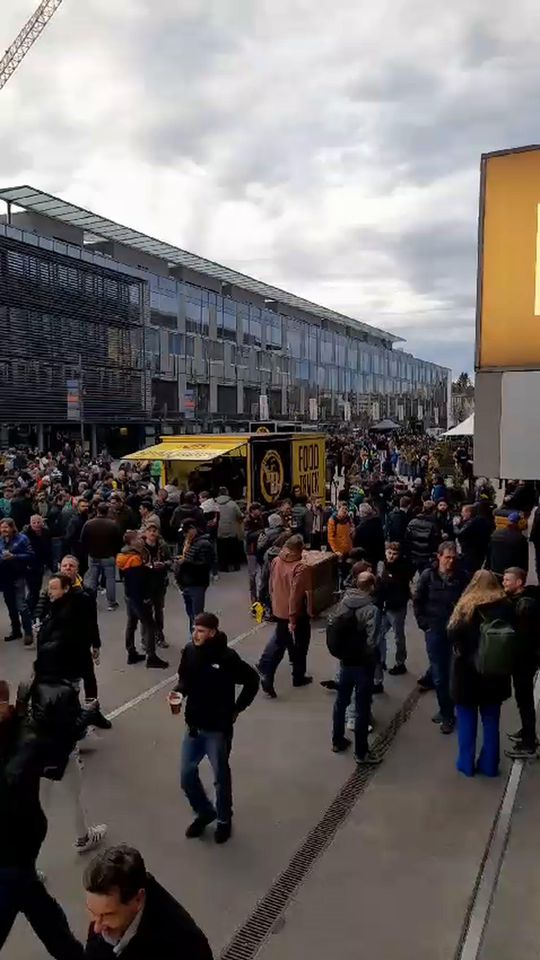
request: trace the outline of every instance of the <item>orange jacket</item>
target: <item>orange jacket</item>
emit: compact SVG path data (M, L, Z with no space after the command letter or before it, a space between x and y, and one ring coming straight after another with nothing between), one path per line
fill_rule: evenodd
M350 518L340 522L337 518L333 517L329 520L327 530L328 542L333 553L346 554L350 553L353 548L353 542L352 538L353 532L353 525Z

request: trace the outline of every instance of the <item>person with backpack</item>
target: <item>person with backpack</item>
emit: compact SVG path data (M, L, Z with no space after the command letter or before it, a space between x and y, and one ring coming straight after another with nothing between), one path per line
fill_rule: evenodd
M458 730L458 748L457 769L466 776L471 777L477 772L489 777L495 777L499 771L500 747L500 713L502 703L511 696L511 672L516 640L512 607L497 577L490 570L479 570L456 604L448 625L448 635L453 647L451 692L456 707ZM478 714L482 720L483 740L480 754L476 755Z
M375 666L377 658L381 614L373 599L376 579L371 572L363 572L358 575L355 587L347 590L335 611L328 618L326 635L329 652L340 661L336 699L333 712L332 750L337 753L344 752L352 742L344 736L346 711L354 691L355 707L355 761L361 766L373 766L381 763L381 757L369 750L368 735Z
M511 567L505 571L503 579L503 588L513 608L516 621L515 625L517 637L516 652L512 675L515 699L520 714L521 726L519 731L508 736L513 743L513 748L504 752L512 759L536 759L538 743L536 732L536 715L534 693L534 682L539 663L540 629L540 590L538 586L526 586L527 574L519 568Z

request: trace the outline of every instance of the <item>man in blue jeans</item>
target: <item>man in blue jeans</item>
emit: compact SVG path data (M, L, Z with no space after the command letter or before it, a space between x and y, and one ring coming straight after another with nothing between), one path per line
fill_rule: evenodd
M454 542L443 542L439 547L436 561L433 566L425 570L419 577L413 599L414 612L419 628L425 632L427 653L438 702L439 709L432 719L440 726L441 734L451 734L455 726L454 706L450 694L450 672L452 653L452 646L447 634L447 627L454 607L467 585L468 581L467 575L458 569L456 548Z
M181 765L181 786L196 816L186 831L187 838L201 837L207 825L216 820L215 841L219 844L227 842L231 835L233 815L231 777L229 762L234 724L239 714L250 705L257 693L259 682L257 672L234 651L227 646L227 637L219 628L219 620L213 613L201 613L195 617L193 639L183 650L178 670L178 681L174 692L182 694L186 701L185 717L187 729L182 746ZM206 755L209 761L215 778L216 799L215 806L206 794L199 775L199 765ZM243 687L237 698L235 686Z
M368 735L374 676L378 648L381 614L373 599L376 581L373 573L363 572L358 575L355 587L347 589L338 607L328 620L327 629L327 644L330 652L340 660L337 684L337 695L333 712L332 747L334 753L341 753L350 747L351 741L344 736L346 710L354 692L355 704L355 761L361 766L374 766L380 762L380 757L368 749Z
M33 642L32 633L32 617L27 601L26 578L27 573L34 556L29 540L23 533L18 532L14 521L10 518L6 518L0 522L0 586L3 592L11 624L11 634L4 638L6 642L18 639L22 636L21 625L24 632L24 642L26 646L31 646Z
M109 518L109 507L107 503L99 503L97 510L97 516L85 523L81 533L81 546L83 550L89 557L89 564L88 571L85 577L85 586L96 594L101 573L105 575L108 610L115 610L118 606L116 599L116 557L122 548L123 542L122 534L119 526L115 521Z

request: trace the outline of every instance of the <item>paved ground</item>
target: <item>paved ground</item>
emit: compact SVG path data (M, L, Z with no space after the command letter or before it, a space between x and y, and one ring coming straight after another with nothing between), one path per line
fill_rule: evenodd
M178 758L183 720L170 717L163 690L124 711L87 757L88 799L92 820L109 822L111 841L127 841L141 847L150 868L196 916L218 955L283 869L355 768L350 756L334 756L328 747L332 697L318 685L293 691L285 665L278 675L278 700L273 702L261 695L238 723L234 744L235 836L229 845L217 849L212 840L188 841L183 836L191 815L178 786ZM425 696L399 732L382 765L325 852L314 865L260 955L266 960L287 960L305 952L317 957L357 958L362 953L402 960L453 960L467 906L505 782L465 781L454 772L454 738L444 738L429 720L435 709L433 695ZM73 829L60 784L55 790L49 833L40 862L48 874L50 888L63 904L75 929L82 935L85 928L81 875L84 861L72 849ZM517 915L515 889L523 855L534 873L534 854L526 846L539 803L535 769L522 781L515 835L509 847L508 876L503 878L488 934L494 938L485 960L503 960L534 955L507 950L495 923ZM160 672L125 665L123 645L123 610L109 613L100 597L104 654L98 677L104 710L114 710L165 678ZM207 607L219 611L230 639L245 634L236 649L253 663L270 631L266 625L256 629L248 611L245 573L224 576L209 594ZM425 663L421 638L411 622L409 626L411 675L387 680L387 692L375 701L379 729L387 724L413 688L413 680ZM171 587L167 610L170 667L175 669L186 634L186 621L180 598ZM46 955L23 919L19 919L5 951L9 960L38 960ZM14 681L21 678L30 666L31 654L12 643L0 650L0 671ZM322 630L315 630L309 665L317 681L331 675L336 665L326 652ZM528 883L531 945L535 942L534 909L539 883Z

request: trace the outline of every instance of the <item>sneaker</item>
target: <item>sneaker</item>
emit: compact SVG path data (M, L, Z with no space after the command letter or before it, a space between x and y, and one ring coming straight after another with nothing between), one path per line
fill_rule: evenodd
M454 733L455 727L455 720L443 720L440 725L440 730L441 734L446 735L450 735Z
M434 685L432 681L424 675L417 680L417 685L422 693L434 690Z
M390 676L399 676L407 674L407 669L405 664L397 664L388 671Z
M517 742L513 748L505 751L505 754L508 758L516 760L533 760L538 759L537 748L526 747L523 743Z
M92 722L95 727L102 730L108 730L112 729L112 722L108 718L104 716L99 708L92 714Z
M25 635L23 639L25 649L26 648L33 648L36 646L35 645L32 633L28 635Z
M259 675L261 683L261 688L266 695L273 699L277 699L277 694L274 687L273 683L263 674L258 670Z
M378 682L373 684L373 688L372 691L373 695L379 695L384 693L384 686L383 682Z
M76 840L74 845L77 852L81 854L89 851L99 845L104 840L108 829L106 824L89 827L86 837L82 837Z
M443 717L440 711L439 711L434 715L432 717L432 722L440 725L443 721Z
M362 766L375 766L379 765L382 761L382 757L379 755L369 750L368 752L364 757L360 758L355 753L354 758L357 765Z
M169 662L164 660L155 655L151 656L147 656L146 663L147 668L154 668L165 669L169 667Z
M309 685L313 682L313 677L306 675L293 681L293 687L301 687Z
M190 839L194 838L198 838L202 836L207 826L217 818L215 814L204 816L197 816L193 822L188 827L185 832L185 836Z
M335 753L341 753L347 750L351 745L351 740L345 737L344 736L341 740L337 741L332 744L332 751Z
M215 843L220 845L226 843L230 839L232 832L232 825L231 820L227 822L218 822L215 830L214 837Z
M108 604L107 609L110 611L114 611L119 608L119 604L118 602L114 602L116 603Z
M156 640L156 646L163 648L169 648L170 644L166 641L165 637L160 637L160 638Z
M330 691L337 691L338 685L335 680L326 680L319 683L324 688Z
M3 638L5 642L9 642L20 639L22 638L22 634L18 633L19 634L13 633Z
M523 734L523 733L521 729L515 733L507 735L509 740L514 743L521 743Z
M142 662L146 659L145 655L136 651L131 651L128 655L127 661L128 665L133 665Z

